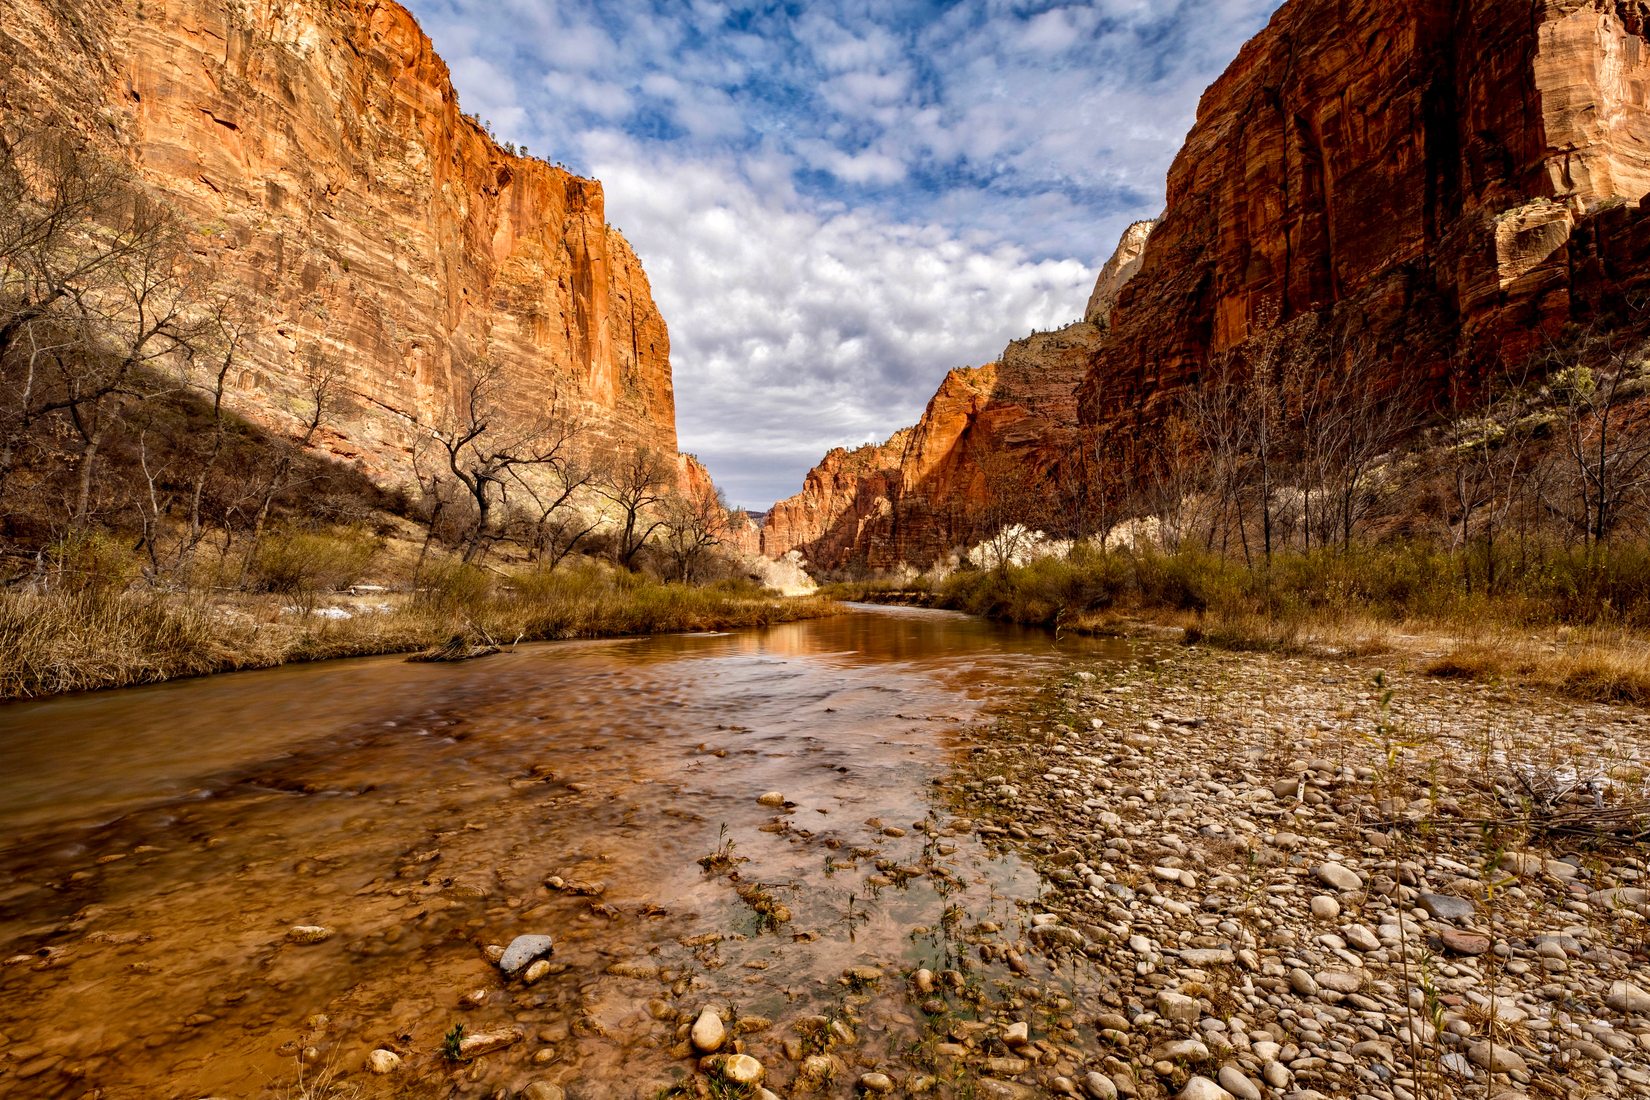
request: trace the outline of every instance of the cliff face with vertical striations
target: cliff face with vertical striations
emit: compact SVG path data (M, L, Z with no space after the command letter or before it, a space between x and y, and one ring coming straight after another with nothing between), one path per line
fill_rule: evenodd
M13 136L41 126L68 126L119 156L184 211L197 253L242 296L256 323L237 385L238 406L279 427L295 413L309 373L333 371L347 392L344 406L328 424L325 446L383 479L405 478L418 427L435 421L481 357L497 368L505 411L534 419L556 401L586 415L601 438L672 453L676 448L668 336L639 263L623 238L606 223L601 185L535 159L506 152L462 112L445 66L408 11L384 0L8 0L0 26L0 129Z
M1586 309L1593 276L1575 270L1588 246L1574 241L1576 229L1603 207L1650 193L1650 48L1643 37L1645 4L1618 0L1464 0L1458 3L1290 0L1202 97L1196 123L1168 175L1166 208L1145 249L1138 276L1116 299L1113 331L1081 390L1082 411L1089 421L1160 412L1182 385L1223 360L1245 357L1253 340L1308 314L1329 315L1363 358L1425 379L1522 358Z
M1529 357L1573 321L1619 318L1629 295L1650 283L1650 217L1637 204L1650 189L1650 3L1626 0L1288 0L1202 97L1196 122L1168 175L1166 210L1154 224L1132 226L1100 277L1085 314L1088 332L1067 331L1088 349L1083 369L1071 373L1063 356L1031 370L1045 392L1071 387L1007 436L994 425L1002 410L1019 409L1028 371L1004 378L976 400L946 456L884 469L855 492L816 493L814 474L798 500L811 508L808 524L789 524L780 546L798 545L818 565L924 563L948 533L935 517L978 496L984 462L1005 455L1032 472L1056 464L1077 427L1137 423L1166 417L1179 395L1213 367L1245 360L1266 343L1312 340L1323 369L1375 369L1436 385ZM923 501L925 519L905 520L893 555L860 518L893 511L898 496Z

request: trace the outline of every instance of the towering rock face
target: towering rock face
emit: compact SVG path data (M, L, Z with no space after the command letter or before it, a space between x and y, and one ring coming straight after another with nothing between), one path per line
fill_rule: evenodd
M1619 322L1650 289L1650 214L1637 205L1650 188L1650 5L1631 0L1289 0L1202 97L1196 123L1168 175L1166 211L1156 223L1132 226L1097 282L1084 322L1060 338L1087 349L1086 363L1072 372L1066 355L1021 357L1028 369L988 384L959 429L928 434L951 451L916 462L878 452L864 479L830 456L795 499L808 520L770 531L777 546L800 545L816 564L924 562L947 535L939 516L976 496L993 455L1034 470L1054 463L1077 427L1128 424L1166 417L1180 394L1212 369L1291 343L1291 360L1316 359L1324 370L1372 369L1441 386L1452 373L1474 378L1497 363L1520 363L1574 321ZM1005 435L993 411L1022 407L1020 390L1033 375L1045 397ZM923 518L893 523L898 496L924 502ZM932 405L914 434L944 418ZM897 541L876 540L898 526Z
M387 0L8 0L0 26L0 127L11 137L44 126L70 126L130 162L144 179L182 208L200 258L241 294L256 323L237 385L240 407L280 427L298 410L308 374L333 371L347 392L345 406L329 422L326 446L384 479L405 478L418 429L438 420L482 360L494 365L504 412L533 420L555 403L586 415L598 437L673 453L676 448L668 337L640 265L623 238L606 224L601 184L502 148L460 108L445 65L407 10Z
M1249 354L1256 340L1316 313L1332 320L1342 347L1356 347L1358 359L1424 378L1523 358L1575 317L1600 275L1576 270L1596 244L1576 240L1576 229L1603 207L1650 192L1650 48L1643 37L1645 4L1612 0L1461 0L1453 5L1409 0L1289 0L1202 98L1196 123L1168 175L1167 208L1145 248L1138 277L1116 298L1112 333L1081 390L1081 410L1089 422L1161 412L1180 387L1212 366Z

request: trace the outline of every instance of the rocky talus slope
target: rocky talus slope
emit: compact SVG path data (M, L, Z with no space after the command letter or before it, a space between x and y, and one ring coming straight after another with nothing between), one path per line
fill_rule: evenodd
M982 462L997 454L1035 475L1067 459L1073 428L1128 429L1167 417L1187 384L1225 367L1276 355L1323 370L1368 371L1443 391L1453 377L1475 382L1501 364L1517 365L1561 337L1572 323L1635 324L1650 254L1650 222L1637 205L1650 186L1650 55L1642 5L1618 0L1474 0L1448 5L1412 0L1288 0L1202 97L1195 125L1168 173L1166 209L1156 223L1132 225L1098 279L1084 321L1061 339L1085 345L1088 362L1074 374L1066 357L1026 358L1048 410L1074 403L1078 417L1025 422L1011 438L994 430L994 410L1024 406L1025 376L986 382L962 419L931 406L917 432L952 440L951 452L885 466L855 492L820 493L817 483L843 480L842 464L829 459L778 515L806 515L770 532L775 549L799 547L818 565L926 563L947 540L946 509L977 501ZM907 520L866 521L895 513L899 498L943 503Z
M308 374L336 372L349 398L328 423L323 445L380 477L403 478L418 426L435 420L467 376L466 361L482 356L499 368L506 412L534 419L555 401L586 415L600 436L669 453L676 449L668 335L639 262L621 235L606 223L601 184L504 148L461 109L446 66L410 14L394 2L229 3L222 0L153 0L107 4L70 0L14 0L0 20L0 127L10 139L45 128L80 134L123 160L185 214L194 251L241 299L257 322L232 394L238 407L280 428L300 412Z

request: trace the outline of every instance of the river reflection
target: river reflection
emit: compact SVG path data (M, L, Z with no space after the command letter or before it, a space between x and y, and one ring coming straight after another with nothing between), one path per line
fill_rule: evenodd
M982 709L1073 656L1121 655L1115 643L1067 642L939 611L857 608L840 616L757 631L534 645L465 665L418 665L382 658L293 667L0 708L0 953L34 957L1 970L0 1028L11 1041L0 1079L26 1071L30 1096L256 1095L282 1086L305 1047L352 1073L375 1045L397 1048L429 1088L517 1088L533 1078L560 1083L571 1096L641 1095L685 1071L675 1045L675 1015L715 999L776 1020L772 1038L750 1040L776 1066L785 1020L831 1008L843 967L939 965L947 947L932 931L948 905L1014 920L1013 897L1036 893L1035 875L943 827L949 813L936 787ZM478 949L528 931L557 937L557 974L530 988L504 985ZM456 1074L432 1058L446 1030L461 1020L469 1029L520 1026L525 1040ZM895 997L866 1026L889 1043L911 1020ZM293 923L336 928L328 942L298 948L285 941ZM696 862L731 838L736 864L710 875ZM749 895L751 884L793 918L775 928ZM784 792L787 811L757 804L764 791ZM601 883L599 894L544 883ZM485 989L478 1008L459 999Z

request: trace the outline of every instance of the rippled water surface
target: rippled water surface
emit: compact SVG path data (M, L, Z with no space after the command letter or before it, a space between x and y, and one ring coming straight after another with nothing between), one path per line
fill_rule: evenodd
M991 856L953 818L944 783L972 723L1069 658L1117 652L941 612L863 608L832 618L760 631L530 646L466 665L412 665L393 658L334 662L0 708L0 954L12 957L0 971L0 1093L38 1097L286 1096L299 1075L335 1074L383 1090L359 1070L366 1051L386 1046L407 1056L395 1090L488 1095L541 1079L577 1096L650 1095L694 1068L679 1046L679 1017L711 1002L774 1025L748 1035L745 1045L780 1077L793 1021L842 1004L845 967L879 966L895 981L913 966L944 964L951 918L1015 920L1012 898L1036 894L1036 876L1009 856ZM557 938L552 974L531 986L504 982L483 949L529 931ZM439 1059L443 1037L458 1022L470 1033L518 1026L520 1042L459 1068ZM861 1042L892 1048L915 1028L908 1005L889 997L863 1005ZM294 924L335 929L325 943L289 943ZM697 862L719 848L732 859L707 871ZM757 804L769 790L785 794L784 809Z

